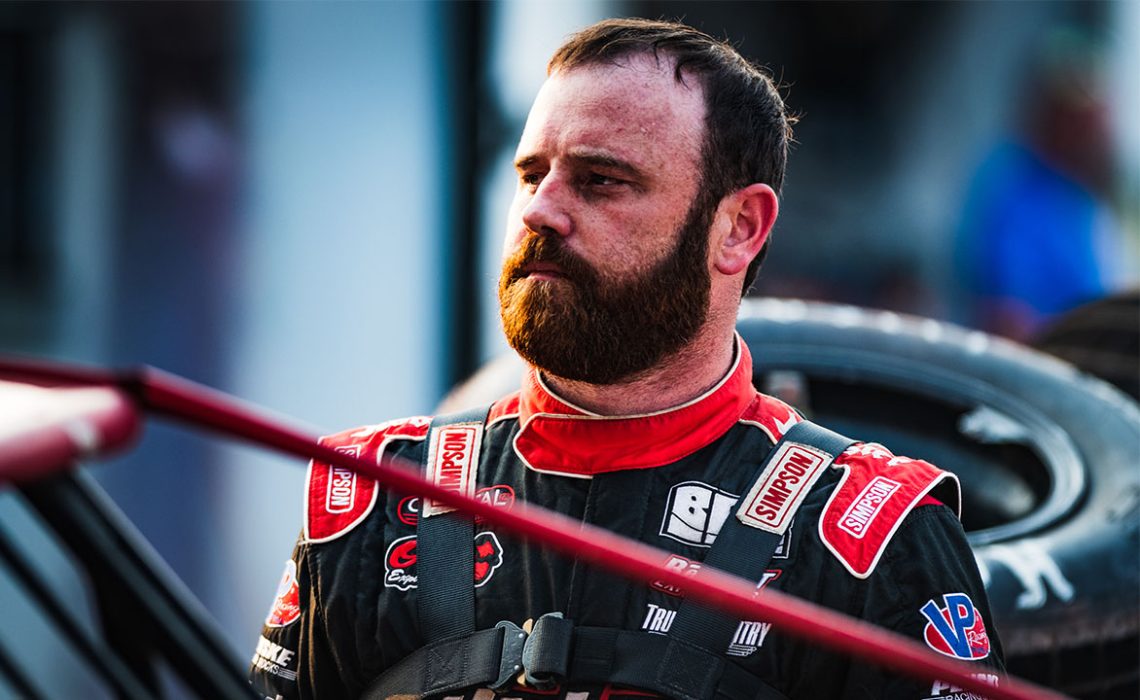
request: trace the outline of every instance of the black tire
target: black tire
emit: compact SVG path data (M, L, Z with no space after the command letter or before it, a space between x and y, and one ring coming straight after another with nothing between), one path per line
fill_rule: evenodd
M1107 381L1135 399L1140 400L1140 290L1132 290L1101 299L1079 307L1063 315L1034 338L1032 345L1039 350L1058 357L1091 374Z
M963 523L986 581L990 601L1011 672L1082 698L1140 697L1137 638L1140 631L1140 407L1123 393L1061 361L1011 342L935 321L854 308L802 302L749 299L741 307L738 329L753 354L756 386L796 404L818 422L859 439L884 443L895 453L924 459L958 474L963 486ZM478 378L452 395L448 409L480 403L517 388L521 365L516 358L500 358L482 369Z
M1140 407L1118 390L1056 359L1002 339L938 322L861 309L788 301L757 300L744 303L738 327L753 353L758 387L783 382L781 372L801 377L813 418L851 436L884 443L896 453L926 459L959 475L963 488L963 521L983 574L1011 671L1082 698L1138 697L1137 639L1140 628Z

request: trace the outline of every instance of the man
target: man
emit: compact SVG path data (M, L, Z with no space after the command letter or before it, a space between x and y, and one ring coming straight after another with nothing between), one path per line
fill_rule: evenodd
M812 462L825 451L778 441L800 421L792 409L751 387L751 357L733 331L737 305L753 278L777 212L789 131L783 105L771 81L726 45L681 24L611 19L577 33L555 53L517 149L518 188L510 212L499 291L504 328L513 347L532 366L521 391L498 401L480 416L431 424L426 417L386 423L327 437L326 444L371 459L396 456L425 464L426 473L442 486L477 479L476 496L500 508L532 502L672 552L663 564L698 575L703 561L725 568L751 566L753 580L901 632L947 655L977 661L979 673L995 680L1002 665L983 588L953 509L958 499L954 478L924 463L895 457L878 445L858 443ZM310 467L305 528L287 568L253 660L253 683L269 698L378 698L402 695L491 698L490 687L511 698L603 698L657 694L691 698L961 697L952 686L903 679L786 637L762 620L741 620L684 603L682 588L637 585L416 499L387 496L368 480L317 462ZM764 525L768 505L779 523Z

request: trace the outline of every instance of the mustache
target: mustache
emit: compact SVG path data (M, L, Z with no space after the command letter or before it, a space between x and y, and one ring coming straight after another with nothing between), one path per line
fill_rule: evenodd
M593 268L582 258L569 250L555 237L548 235L528 235L516 251L503 263L503 284L509 285L525 277L530 266L537 264L547 264L556 266L569 281L578 284L593 284L596 280L597 276Z

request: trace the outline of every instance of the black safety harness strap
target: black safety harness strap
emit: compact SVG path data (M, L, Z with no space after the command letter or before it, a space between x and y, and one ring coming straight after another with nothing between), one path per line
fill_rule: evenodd
M448 513L420 518L417 534L417 568L420 626L427 644L383 673L362 696L362 700L382 700L394 695L426 696L471 687L506 688L522 669L529 684L545 689L568 679L584 683L609 683L640 688L683 700L782 700L786 697L724 657L739 620L700 602L684 600L668 635L610 628L577 626L556 612L541 616L528 635L507 620L488 630L474 631L473 524L471 517ZM741 514L750 504L743 502L736 517L727 517L703 565L760 582L798 502L782 515L782 530L751 527ZM755 474L753 496L776 459L785 459L795 446L805 446L818 456L810 483L801 486L804 494L819 475L854 441L803 420L789 429ZM437 426L482 423L486 413L439 417L432 424L432 437ZM432 459L433 444L429 444L425 460Z
M783 695L726 658L725 653L740 622L734 617L696 600L683 600L667 635L604 628L572 627L573 643L567 641L569 621L551 620L551 614L540 618L529 635L523 656L528 681L547 685L565 677L584 682L607 682L642 688L685 700L779 700ZM740 514L750 508L749 498L761 499L768 490L774 495L764 505L795 493L806 495L815 481L853 441L806 420L791 426L753 476L753 488L738 504L737 516L727 517L702 565L701 572L713 567L759 583L799 503L795 502L779 515L782 526L764 529L746 524ZM539 659L559 658L558 650L569 648L563 663L542 664ZM782 477L785 483L770 483Z
M539 619L527 640L524 659L529 684L538 679L538 687L565 679L583 683L608 683L654 691L668 697L695 697L694 688L704 697L728 700L785 700L784 696L768 686L744 669L726 660L723 654L681 644L667 636L640 631L595 627L574 627L570 630L548 628L542 624L550 618L546 616ZM536 664L531 659L545 653L549 647L566 648L566 656L560 663ZM683 648L668 669L661 661Z
M475 632L474 572L474 521L470 515L456 511L433 513L433 505L424 499L417 525L416 559L417 579L417 609L421 634L428 644ZM450 452L441 438L444 431L453 428L468 428L477 435L466 454L469 481L473 485L478 462L478 449L488 409L482 409L435 417L430 424L428 443L423 456L423 470L427 477L440 481L438 474Z
M702 570L711 567L754 581L760 582L784 533L771 529L760 529L745 524L741 518L731 516L726 519L702 565ZM684 600L670 628L669 637L685 646L693 646L723 654L728 647L739 624L738 619L706 604L691 600ZM794 444L807 446L826 456L813 469L820 475L854 441L809 421L801 421L790 428L771 452L753 479L754 483L765 476L774 462L787 455L786 446ZM669 673L668 668L689 652L683 648L672 651L661 660L662 674ZM783 516L788 526L794 511ZM814 484L814 478L811 483L797 486L805 490ZM747 508L749 504L743 503L740 508Z
M520 673L523 648L527 634L512 623L504 622L493 628L436 641L418 649L384 672L361 697L361 700L381 700L396 695L426 696L445 693L470 687L505 687Z

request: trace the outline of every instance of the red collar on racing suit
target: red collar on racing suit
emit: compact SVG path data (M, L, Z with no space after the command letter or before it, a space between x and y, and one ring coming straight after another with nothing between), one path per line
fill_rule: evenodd
M490 412L489 423L516 416L522 426L514 442L514 450L527 466L537 471L587 478L595 474L622 470L652 468L672 463L695 452L716 440L741 420L758 425L776 441L785 427L799 420L785 404L758 393L752 385L752 361L747 345L737 337L735 360L725 377L706 393L680 406L647 414L626 416L601 416L576 407L555 395L532 367L527 373L520 392L497 402Z

